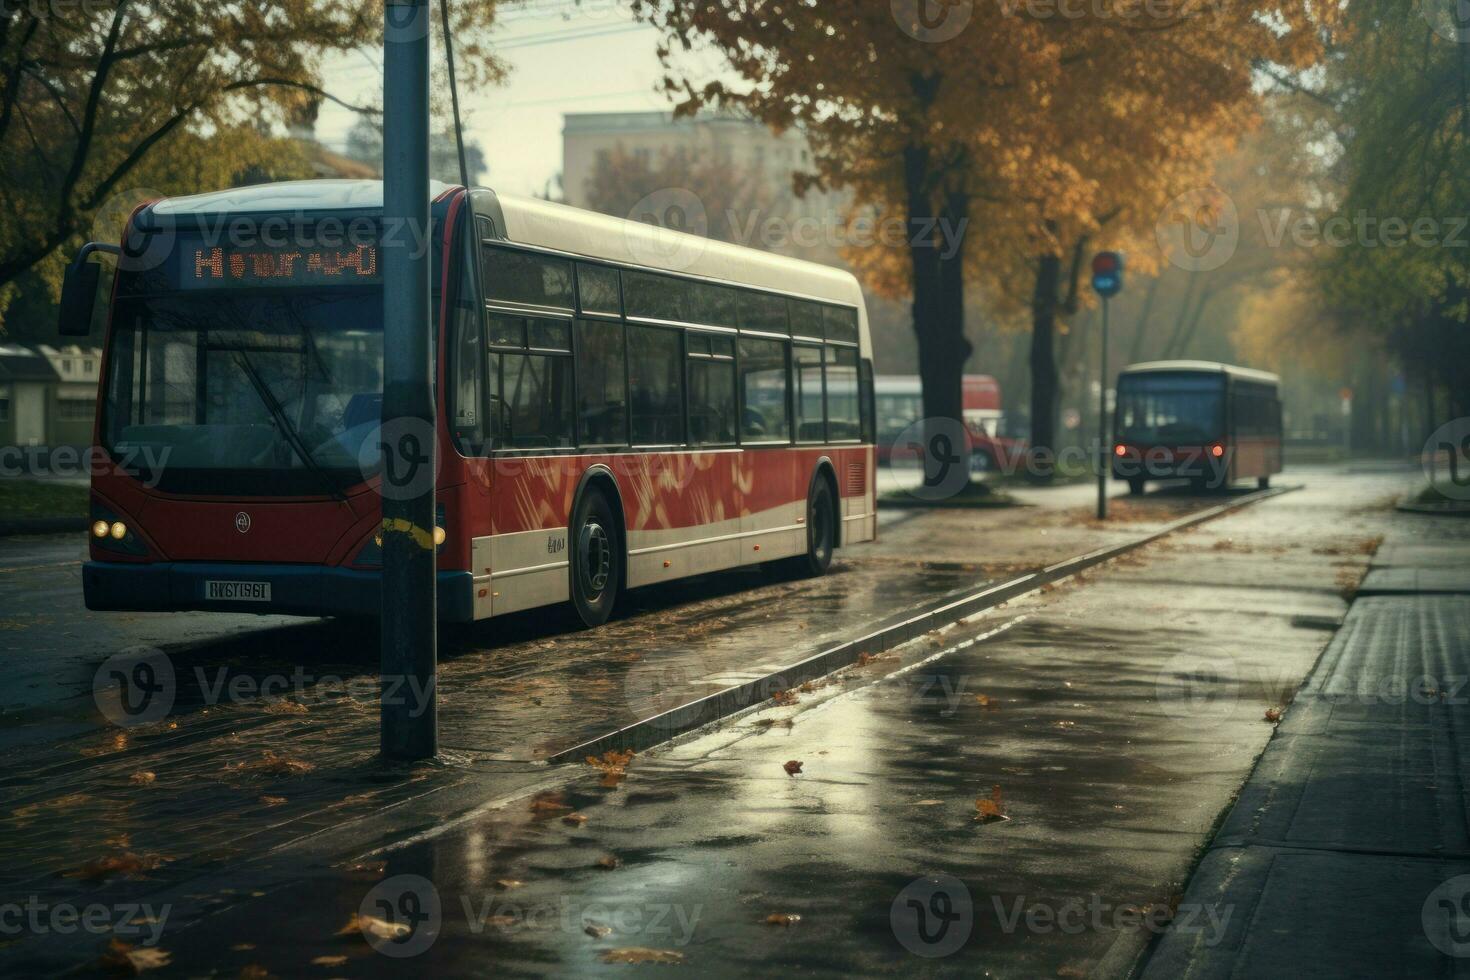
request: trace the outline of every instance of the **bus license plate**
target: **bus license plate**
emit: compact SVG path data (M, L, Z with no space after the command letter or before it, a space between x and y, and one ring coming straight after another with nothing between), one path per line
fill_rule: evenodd
M206 600L231 601L247 601L270 602L272 597L271 582L229 581L210 580L206 582Z

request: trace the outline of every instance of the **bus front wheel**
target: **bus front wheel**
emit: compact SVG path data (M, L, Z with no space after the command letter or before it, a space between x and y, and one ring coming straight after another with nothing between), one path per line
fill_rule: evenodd
M578 503L570 531L570 555L571 601L579 620L589 628L604 624L611 614L621 586L620 538L611 506L602 491L589 489Z

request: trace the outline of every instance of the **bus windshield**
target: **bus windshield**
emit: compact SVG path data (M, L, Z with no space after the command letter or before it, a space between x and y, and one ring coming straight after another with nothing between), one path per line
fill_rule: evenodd
M102 442L115 458L158 460L162 488L206 492L227 476L230 488L266 493L337 493L375 471L381 402L383 341L380 289L331 287L172 294L120 298L114 316L110 364L106 385Z
M1224 432L1223 399L1223 380L1215 377L1192 377L1163 375L1158 377L1131 377L1121 380L1117 395L1117 437L1120 442L1136 445L1190 446L1218 440Z

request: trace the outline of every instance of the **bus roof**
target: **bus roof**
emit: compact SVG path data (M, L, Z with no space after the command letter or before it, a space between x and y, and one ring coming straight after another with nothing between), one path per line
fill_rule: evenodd
M508 241L617 263L755 287L863 308L863 295L857 279L849 273L828 266L654 226L542 200L497 196L505 226L503 230ZM863 333L867 334L866 313L862 313Z
M161 200L152 207L153 213L162 216L191 216L225 214L246 214L300 211L307 212L377 210L383 206L383 182L375 180L321 179L260 184ZM451 186L431 180L430 189L431 200L440 198Z
M1220 373L1241 380L1279 386L1280 380L1278 375L1269 372L1217 362L1193 360L1173 360L1138 363L1128 366L1121 372L1120 377L1124 375L1155 373Z

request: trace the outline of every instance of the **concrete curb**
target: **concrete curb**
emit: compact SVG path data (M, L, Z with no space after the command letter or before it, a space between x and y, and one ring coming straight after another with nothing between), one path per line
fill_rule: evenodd
M641 751L686 734L771 699L773 695L855 663L861 653L880 654L926 634L1035 591L1173 534L1258 502L1301 489L1295 486L1255 492L1185 517L1142 537L1068 559L955 600L823 651L778 671L699 699L554 754L546 760L551 765L570 762L612 751Z

